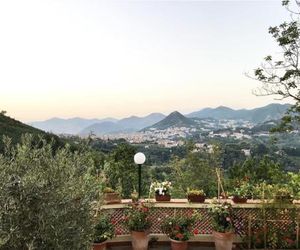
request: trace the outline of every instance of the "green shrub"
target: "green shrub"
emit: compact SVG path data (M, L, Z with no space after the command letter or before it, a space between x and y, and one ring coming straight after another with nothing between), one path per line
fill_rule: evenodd
M6 250L17 249L87 249L92 238L94 226L92 222L91 203L96 193L96 180L89 174L89 170L93 168L93 162L88 152L71 152L68 146L54 152L52 146L42 139L37 144L32 142L32 136L27 135L22 138L22 142L14 148L9 146L9 139L6 139L5 153L0 155L0 249Z

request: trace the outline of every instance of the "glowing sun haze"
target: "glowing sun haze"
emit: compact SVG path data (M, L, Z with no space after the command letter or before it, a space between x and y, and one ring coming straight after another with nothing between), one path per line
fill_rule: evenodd
M210 106L226 105L235 108L250 108L264 105L274 101L271 97L255 97L251 91L260 84L245 77L244 73L252 70L259 65L263 57L279 50L268 33L268 27L288 19L288 14L281 5L279 0L271 1L107 1L92 0L72 1L10 0L0 2L0 87L0 110L7 110L9 115L25 121L39 120L55 117L72 117L77 116L89 118L120 117L131 115L146 115L152 112L162 112L166 113L176 110L186 113Z

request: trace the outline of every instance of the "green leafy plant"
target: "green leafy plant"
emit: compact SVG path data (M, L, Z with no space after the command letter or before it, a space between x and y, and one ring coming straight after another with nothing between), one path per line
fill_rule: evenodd
M212 226L214 231L225 233L226 232L233 232L234 230L233 218L232 213L232 207L230 203L229 203L223 202L225 203L213 203L211 207L209 209L209 214L211 215L212 221Z
M293 201L293 197L292 192L290 188L285 186L283 186L275 189L274 196L274 201L277 202L287 202L289 203Z
M114 193L115 191L115 190L109 187L105 187L103 190L103 193Z
M232 193L232 195L237 196L243 198L252 198L253 196L253 186L248 182L243 182L237 187L236 187Z
M152 204L144 202L138 202L140 203L135 203L129 204L125 211L124 221L124 225L131 231L135 231L142 232L146 231L151 228L152 223L150 217L150 212L152 208Z
M170 217L166 217L161 226L162 231L169 236L169 238L179 241L188 241L193 234L198 234L198 229L193 229L193 225L198 217L198 215L194 214L195 215L188 214L190 215L181 214L180 214Z
M187 195L193 195L202 196L206 196L205 192L201 189L197 190L199 189L195 189L189 190L188 188Z
M101 243L105 241L114 237L115 233L115 231L113 223L111 221L109 216L107 215L102 215L98 221L97 222L94 229L94 243Z
M268 184L267 185L264 181L263 183L257 184L253 186L253 198L256 199L260 199L269 200L273 198L274 192L274 185Z

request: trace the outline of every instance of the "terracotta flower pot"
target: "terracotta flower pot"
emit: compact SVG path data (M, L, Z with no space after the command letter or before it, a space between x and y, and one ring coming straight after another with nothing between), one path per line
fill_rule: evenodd
M132 242L132 246L133 250L147 250L148 248L149 237L148 236L148 232L139 232L133 231L131 232Z
M199 203L203 203L205 202L205 198L207 198L203 195L188 195L188 201L190 202Z
M179 241L171 239L170 238L171 244L171 249L174 250L187 250L188 248L188 242L186 241Z
M156 193L155 197L156 201L163 202L167 202L171 200L171 195L168 194L164 195L157 195Z
M247 198L237 196L233 196L232 201L235 203L247 203Z
M121 202L120 195L117 193L104 193L104 200L105 204L112 204L119 203Z
M231 250L233 245L234 233L230 232L224 233L213 231L213 235L215 243L216 250Z
M105 241L101 243L93 243L92 245L92 249L95 250L104 250L106 247L106 241Z

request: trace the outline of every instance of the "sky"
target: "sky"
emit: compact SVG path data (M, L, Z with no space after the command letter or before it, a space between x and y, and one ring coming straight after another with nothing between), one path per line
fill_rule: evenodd
M112 117L119 118L135 115L143 116L153 112L161 112L167 114L175 110L187 113L207 107L228 106L234 108L250 108L262 106L274 102L274 97L256 97L252 92L261 85L244 75L258 67L266 55L280 53L279 49L268 32L268 27L276 25L289 18L287 11L282 7L280 0L234 1L180 1L72 0L10 0L0 2L0 110L6 110L9 116L26 122L47 119L53 117L69 118L73 117L96 118Z

